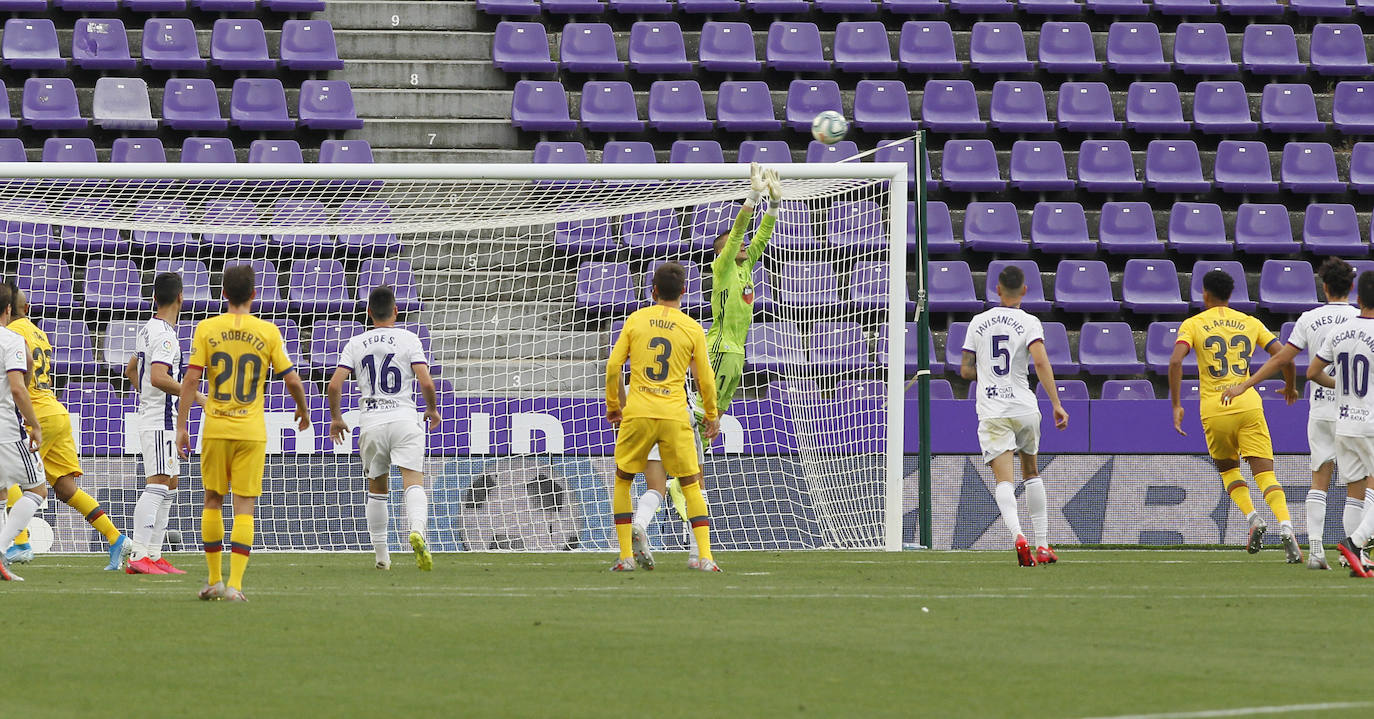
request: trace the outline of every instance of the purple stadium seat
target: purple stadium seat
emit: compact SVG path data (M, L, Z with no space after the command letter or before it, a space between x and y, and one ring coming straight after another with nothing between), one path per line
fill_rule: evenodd
M1245 27L1242 44L1242 68L1258 75L1280 76L1285 75L1300 75L1307 73L1307 66L1299 61L1296 38L1292 26L1277 24L1252 24Z
M580 112L581 124L587 130L597 132L641 132L644 128L644 122L638 119L633 89L629 83L624 81L589 81L583 86Z
M1047 22L1042 26L1039 37L1038 56L1040 66L1049 72L1062 74L1097 73L1102 70L1102 63L1096 58L1090 26L1084 22Z
M696 246L711 246L719 235L729 232L739 205L735 203L725 202L709 202L700 204L694 207L689 222L690 244Z
M349 340L365 331L363 324L350 320L321 320L313 323L310 334L309 350L305 364L309 370L324 373L332 373L337 366L341 352Z
M130 259L96 259L88 262L85 274L83 300L85 307L92 309L109 309L132 310L144 308L145 303L141 296L144 285L139 270Z
M1271 259L1265 261L1261 269L1259 284L1259 307L1282 313L1299 313L1318 305L1312 265L1305 260L1281 260Z
M24 85L21 115L24 125L38 129L81 129L87 127L87 121L80 114L75 88L71 78L39 78L31 77L26 80Z
M1220 23L1180 23L1175 34L1174 65L1188 74L1219 75L1231 75L1237 72L1237 65L1232 59L1225 26Z
M810 3L805 0L745 0L745 8L759 15L773 15L804 14L810 11Z
M284 199L273 202L270 224L284 228L325 228L329 223L329 211L321 201L306 199ZM286 254L313 254L333 248L335 241L330 235L316 232L279 232L271 234L272 239Z
M11 219L0 219L0 248L19 251L30 257L37 252L57 251L61 249L60 243L53 235L51 225L44 223L23 222ZM45 203L34 200L5 199L0 201L0 209L33 214L46 214L50 207ZM19 141L15 138L7 138L15 142L6 142L2 145L11 148ZM18 149L22 158L23 149L21 144ZM5 159L13 161L13 156Z
M1075 0L1018 0L1017 6L1028 14L1035 15L1081 15L1084 6Z
M289 272L288 286L289 290L288 303L292 311L307 313L323 313L338 312L354 309L354 303L346 286L343 264L335 259L313 258L294 261Z
M1103 383L1101 395L1102 400L1125 400L1156 399L1153 384L1148 380L1140 380L1108 380ZM1131 374L1143 373L1143 363L1141 369ZM1080 349L1080 360L1083 354Z
M840 89L835 80L805 80L797 79L790 82L785 108L787 125L796 131L809 132L814 118L819 113L828 110L832 110L843 113Z
M1043 322L1044 343L1054 374L1077 374L1080 369L1079 363L1073 360L1066 329L1063 323L1055 322ZM1066 400L1089 400L1087 384L1081 380L1068 380L1060 379L1054 382L1060 398ZM1037 385L1036 392L1038 397L1048 398L1042 385Z
M933 254L951 254L958 253L961 248L961 242L954 236L950 212L947 205L944 201L928 201L926 211L927 250ZM914 224L917 218L913 208L909 208L908 219L908 225ZM909 245L914 237L914 227L909 229Z
M737 161L745 163L751 162L770 163L780 163L791 162L791 151L786 141L743 141L740 145Z
M890 287L890 262L857 262L849 275L847 287L847 296L848 304L856 309L877 311L886 309L889 304L888 294ZM914 310L914 303L908 302L908 307Z
M42 162L97 162L96 150L93 141L88 138L47 138L44 142L42 152Z
M1343 134L1354 135L1365 135L1374 134L1374 82L1360 81L1346 81L1337 83L1333 100L1332 118L1335 129Z
M947 7L943 0L882 0L882 7L894 15L942 15L947 11Z
M1098 238L1100 246L1112 254L1144 255L1163 254L1166 247L1159 236L1153 212L1149 204L1142 202L1108 202L1103 204L1099 220Z
M1144 184L1138 180L1130 147L1125 140L1084 140L1080 146L1077 169L1079 186L1091 192L1139 192Z
M138 320L110 321L103 329L103 338L101 342L102 357L109 368L121 371L134 355L138 334L143 323ZM76 399L73 394L88 392L113 393L113 386L106 382L98 383L89 383L68 382L63 389L64 404L68 401L74 402L89 401Z
M1302 193L1344 193L1347 189L1345 183L1338 178L1335 154L1331 145L1323 142L1289 142L1284 147L1281 166L1281 181L1284 189Z
M1057 102L1057 121L1060 128L1075 132L1120 132L1122 125L1121 121L1116 120L1110 92L1106 84L1101 82L1066 82L1061 85Z
M605 144L602 154L602 164L652 164L657 161L654 146L648 141L612 141Z
M1267 145L1258 141L1245 141L1223 140L1218 145L1215 161L1214 178L1216 186L1226 193L1268 193L1277 192L1279 188L1278 182L1273 179Z
M873 366L868 344L864 336L862 326L856 322L820 322L813 326L809 339L809 365L835 371L849 371L866 369Z
M915 154L915 145L910 141L896 142L885 140L880 142L873 156L873 162L893 162L906 164L908 168L907 177L909 183L914 183L916 180L918 160Z
M1117 16L1146 15L1150 13L1150 7L1142 0L1086 0L1085 4L1088 9L1099 15L1113 15Z
M153 276L173 271L181 277L183 284L184 309L190 311L203 311L220 307L222 303L221 297L212 295L210 287L210 273L205 264L199 260L189 259L160 259L155 263Z
M293 140L255 140L250 144L248 159L249 163L304 163L303 154L299 144Z
M322 141L318 158L319 163L348 163L369 164L373 163L372 149L365 140L342 140L332 139Z
M677 0L677 7L681 12L689 14L736 13L740 10L740 0Z
M197 70L206 68L206 61L200 56L195 28L191 20L183 17L165 18L150 18L145 22L142 37L141 57L147 67L159 70Z
M256 291L252 306L255 313L270 313L285 312L290 304L281 296L279 277L275 266L271 261L255 259L253 260L225 260L224 269L238 265L249 265L254 271L254 283ZM295 360L301 359L299 341L299 329L293 320L281 320L276 322L281 327L288 355Z
M403 246L395 233L352 233L340 232L337 236L338 244L348 253L363 256L397 254ZM351 200L341 203L336 217L337 225L344 226L355 223L378 224L390 224L393 220L391 207L381 200Z
M1195 90L1193 104L1193 126L1207 134L1254 134L1259 125L1253 120L1246 91L1242 83L1235 81L1199 82Z
M212 80L201 78L172 78L167 81L163 95L162 116L168 127L180 130L224 130L228 125L228 121L223 118L220 112L217 90Z
M613 33L609 23L568 23L563 28L560 38L560 64L565 71L580 73L623 73L626 65L618 57Z
M1047 107L1043 89L1038 82L1028 81L998 81L994 85L991 99L990 116L992 127L1005 132L1030 133L1048 133L1054 131L1055 124L1048 119Z
M554 239L554 247L564 252L593 254L615 249L618 245L612 234L612 224L607 218L590 218L586 219L561 220L555 224ZM587 210L586 206L568 205L559 210L577 212Z
M113 141L111 157L111 162L166 162L166 156L164 146L158 138L118 138Z
M793 322L761 322L754 324L746 340L746 366L753 371L779 372L789 367L801 366L807 364L800 333Z
M363 261L359 269L355 298L360 308L365 306L368 296L372 289L385 285L391 287L395 293L398 309L403 312L418 311L422 306L419 285L410 262L406 260L393 258L376 258Z
M807 162L839 162L858 153L857 145L854 141L843 140L829 145L813 140L807 145Z
M1061 260L1056 268L1054 286L1054 307L1075 313L1110 312L1115 313L1120 310L1120 302L1114 299L1110 276L1107 266L1102 260Z
M559 65L551 59L549 42L544 24L539 22L500 21L497 26L493 40L492 49L493 65L502 71L516 73L544 73L557 71ZM288 57L283 49L283 64L287 63ZM330 40L332 44L334 38L330 30Z
M533 162L537 164L562 163L569 163L584 164L588 162L586 147L583 143L570 141L541 141L536 144L533 155Z
M1035 64L1027 59L1025 40L1019 24L1014 22L978 22L973 25L970 49L970 64L975 70L988 73L1013 73L1030 72L1034 70Z
M19 123L18 119L11 117L8 102L0 103L0 130L13 130L18 128ZM8 98L8 92L3 82L0 82L0 94Z
M180 158L180 162L215 163L228 163L237 162L232 141L226 138L212 138L190 137L183 141Z
M71 271L67 264L59 259L40 259L20 258L13 279L20 290L24 292L28 300L35 307L35 312L40 314L48 310L64 310L76 307Z
M0 52L6 66L17 69L65 69L68 62L59 54L57 33L53 21L49 19L28 19L12 18L5 21L4 25L3 40L0 44Z
M1275 0L1219 0L1221 12L1234 16L1245 17L1272 16L1284 14L1286 10L1285 6L1281 5Z
M953 34L950 25L943 20L927 21L911 21L903 22L898 47L898 59L901 69L909 72L922 74L945 73L957 73L963 71L963 63L956 58Z
M830 262L795 261L779 263L774 269L772 275L772 287L776 300L780 303L791 307L804 308L822 308L835 306L840 303L838 279Z
M764 81L725 81L720 84L717 103L717 121L720 127L733 132L766 132L781 129L782 124L776 117L768 86Z
M885 25L880 22L840 22L837 27L833 43L833 55L836 69L846 72L856 72L891 73L897 71L898 63L893 58L887 38Z
M1191 124L1184 119L1180 95L1177 86L1171 82L1134 82L1129 87L1126 105L1126 126L1141 133L1162 134L1185 134L1191 131Z
M243 130L255 131L294 130L297 124L288 115L284 88L280 80L275 78L238 78L233 82L230 105L230 124Z
M1109 28L1107 43L1107 66L1116 72L1128 74L1147 74L1168 72L1171 68L1170 64L1164 60L1162 44L1158 26L1152 22L1113 22Z
M962 359L962 347L967 336L968 322L950 322L945 337L944 359L946 365L952 368L956 368L960 366Z
M1145 186L1161 192L1184 193L1201 193L1211 190L1211 183L1203 179L1200 156L1196 143L1190 140L1153 140L1147 145L1145 167Z
M210 50L210 58L211 64L226 70L271 70L276 68L276 61L268 57L267 39L261 21L247 18L223 18L215 21L212 31Z
M1005 190L1007 182L1001 178L996 152L991 140L982 139L968 140L948 140L944 145L942 157L942 169L943 185L949 189L962 192L995 192Z
M476 5L477 9L489 15L506 16L537 16L541 14L541 5L534 0L477 0Z
M319 19L289 20L283 22L280 41L280 54L282 64L286 69L308 71L319 71L343 69L343 61L339 59L332 25L328 21ZM545 61L552 65L547 56L547 45L545 45Z
M795 201L783 200L774 232L773 238L770 242L770 247L794 250L811 250L829 246L821 239L816 237L812 212L805 203ZM755 214L756 223L761 220L761 215Z
M351 86L347 82L335 80L307 80L302 82L299 95L298 115L300 126L305 128L327 130L361 129L364 123L357 115L352 94Z
M702 27L699 45L699 60L701 68L715 72L735 72L756 73L763 68L757 57L751 29L748 23L708 21Z
M1063 150L1057 141L1027 141L1023 140L1013 143L1010 160L1010 175L1012 188L1030 191L1069 191L1074 189L1075 183L1068 178Z
M680 80L676 81L655 81L650 88L648 107L649 127L664 132L710 132L714 125L706 116L705 103L699 83L694 80Z
M131 233L133 247L145 253L159 254L184 253L194 246L190 233L186 231L155 231L139 229ZM144 223L169 223L186 224L190 222L191 216L186 202L167 199L149 199L138 201L133 211L133 221Z
M1122 305L1125 309L1144 314L1182 314L1187 312L1188 306L1181 297L1179 285L1179 276L1172 261L1164 259L1130 259L1126 263L1122 281Z
M124 78L102 77L97 80L92 104L94 123L100 128L118 130L155 130L159 124L152 116L147 85L142 78Z
M863 252L880 251L889 245L882 209L876 202L869 200L835 202L827 212L825 229L826 237L834 246Z
M993 15L1012 14L1016 8L1009 0L949 0L950 8L962 14L969 15Z
M561 82L522 80L516 83L512 99L512 125L519 129L538 132L559 131L568 131L576 129L577 121L570 119L567 95Z
M671 14L674 9L672 0L608 0L607 5L612 12L627 15L660 15Z
M1299 378L1304 376L1310 364L1311 347L1306 347L1293 358L1293 362ZM1279 339L1282 343L1286 344L1296 324L1294 321L1287 321L1280 326ZM1357 273L1360 267L1356 267Z
M814 23L774 21L769 28L765 49L766 64L769 68L792 72L828 72L831 64L824 59L819 29Z
M901 81L891 80L862 80L857 85L854 101L854 125L865 132L886 133L896 133L912 131L918 127L918 123L912 119L910 101L906 86Z
M622 217L620 225L621 237L623 246L638 254L657 256L672 255L684 251L685 246L681 224L674 208L629 213Z
M121 20L109 18L93 19L82 18L77 20L74 29L72 43L73 62L79 67L90 70L134 70L138 62L131 58L125 27Z
M59 230L59 238L63 249L81 252L101 252L118 253L128 251L129 245L117 229L110 228L99 228L75 224L85 217L93 215L107 217L112 214L110 203L104 200L78 197L66 201L62 207L62 212L65 216L72 217L74 224L62 226Z
M1305 250L1320 255L1353 256L1366 256L1369 252L1369 245L1364 243L1361 238L1358 220L1354 206L1349 204L1311 204L1306 208L1303 230L1303 245Z
M1025 277L1026 293L1022 301L1022 308L1029 312L1048 312L1052 306L1045 298L1042 279L1037 263L1032 260L998 260L988 263L985 284L986 307L995 307L1001 304L997 291L999 274L1008 266L1015 266L1021 269Z
M1217 7L1209 0L1156 0L1153 4L1154 9L1164 15L1207 16L1217 14Z
M660 74L678 74L691 72L693 66L686 58L685 44L681 27L674 21L658 22L639 21L632 25L628 53L630 68L638 72Z
M984 303L976 298L971 270L966 262L959 260L952 261L932 261L928 263L928 309L933 312L966 313L977 313L984 309Z
M94 334L86 323L80 320L44 318L36 321L37 326L49 337L53 348L51 359L50 374L59 376L74 375L92 375L101 371L101 365L96 361L93 338Z
M256 10L256 0L191 0L191 7L198 7L207 12L252 12Z
M968 248L976 251L1026 253L1029 249L1022 236L1019 217L1015 205L1010 202L972 202L967 205L964 222L964 244Z
M826 14L851 15L865 15L877 13L880 7L879 3L871 0L814 0L814 8Z
M261 5L264 9L276 12L317 12L326 10L326 0L261 0Z
M1038 202L1033 209L1030 236L1032 249L1054 254L1097 254L1098 244L1089 237L1085 212L1082 205L1076 202Z
M0 162L27 162L27 155L22 140L17 138L9 137L7 138L0 138ZM4 222L0 220L0 225Z
M1374 194L1374 143L1368 142L1355 143L1349 158L1349 175L1351 188L1355 190L1361 195Z
M1171 356L1178 339L1177 334L1181 322L1152 322L1146 332L1145 355L1145 364L1151 372L1161 375L1167 374ZM1195 377L1198 372L1196 354L1190 352L1183 359L1183 377ZM1193 399L1196 395L1191 389L1196 383L1184 382L1182 396L1186 399Z
M697 316L709 307L709 299L704 295L701 271L697 263L689 261L680 261L686 272L686 281L683 293L681 297L681 310ZM653 303L652 282L654 273L660 265L664 264L667 260L654 260L647 265L642 284L642 301L646 303Z
M1353 12L1353 8L1343 0L1290 0L1290 9L1296 12L1299 16L1312 17L1349 17Z
M1198 260L1193 266L1193 279L1189 288L1191 300L1190 305L1194 309L1202 309L1202 276L1215 269L1225 272L1235 281L1235 289L1231 291L1231 307L1243 312L1254 312L1254 301L1250 299L1250 288L1245 282L1245 267L1234 260Z
M906 322L904 330L904 365L906 374L913 374L919 369L917 331L917 322ZM877 364L883 367L887 366L889 346L887 324L879 325L876 347ZM938 357L935 350L933 333L927 336L928 360L929 371L933 374L941 374L945 372L945 366ZM948 380L932 380L932 397L937 398L936 383L943 383L944 389L949 387Z
M1326 76L1369 75L1372 71L1360 26L1355 24L1324 24L1316 24L1312 29L1311 42L1311 66L1318 74Z
M1173 205L1170 215L1168 230L1168 239L1171 249L1182 254L1230 254L1234 249L1233 245L1227 237L1222 211L1218 205L1210 203L1178 202Z
M1259 204L1245 203L1238 208L1235 235L1236 249L1251 254L1290 255L1299 253L1301 248L1294 239L1289 214L1285 206L1280 204Z
M628 264L619 262L582 262L578 268L575 295L575 304L580 309L606 313L624 312L638 306L642 301Z
M7 12L38 12L40 13L48 11L48 0L0 0L0 11Z
M1315 97L1310 84L1269 84L1264 87L1261 102L1261 128L1275 132L1288 133L1320 133L1326 130L1325 123L1318 119Z
M921 121L925 128L939 133L986 132L986 124L980 116L974 85L968 80L930 80L925 83L921 107Z
M256 224L261 222L261 214L253 202L246 200L234 200L218 200L207 203L204 208L204 220L206 224L213 226ZM214 251L229 254L251 255L264 249L268 246L267 238L261 235L238 233L204 232L201 240ZM183 151L183 162L186 155ZM232 147L229 151L232 157Z

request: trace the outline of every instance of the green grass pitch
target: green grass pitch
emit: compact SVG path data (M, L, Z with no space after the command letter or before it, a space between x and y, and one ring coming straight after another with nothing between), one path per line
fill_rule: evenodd
M205 570L199 555L178 555L187 577L139 577L101 572L102 557L45 557L19 570L29 581L0 585L6 661L0 716L19 718L154 716L293 717L744 717L777 716L1086 717L1316 705L1283 716L1368 714L1362 693L1368 666L1368 608L1374 584L1285 564L1277 551L1065 551L1058 566L1018 569L1012 552L730 553L718 557L727 573L712 575L686 571L682 554L661 554L657 571L612 575L607 554L436 555L434 572L423 575L400 553L391 572L372 570L370 555L256 554L248 571L246 606L196 601Z

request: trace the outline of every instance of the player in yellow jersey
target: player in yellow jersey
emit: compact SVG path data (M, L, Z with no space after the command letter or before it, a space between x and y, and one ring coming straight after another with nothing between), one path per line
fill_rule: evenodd
M253 542L255 501L262 492L266 442L264 392L268 377L283 380L296 405L297 431L304 431L310 424L303 385L285 349L278 327L251 314L251 304L255 294L253 269L242 264L224 270L223 293L228 305L228 312L199 322L195 328L190 359L181 385L177 421L177 446L183 459L190 455L190 438L188 428L190 406L195 403L202 376L207 380L204 418L202 423L201 470L205 499L202 520L202 533L209 574L206 585L198 595L203 600L245 601L241 586ZM222 553L224 534L222 511L225 495L232 492L234 519L231 534L230 576L227 585L222 580Z
M12 295L12 316L8 327L23 337L33 364L33 370L28 379L28 392L41 429L42 441L39 452L42 459L46 477L57 498L79 512L109 543L108 571L120 570L132 547L126 537L119 532L96 500L77 485L76 479L83 475L73 435L69 412L56 398L51 374L52 346L47 335L29 317L31 308L24 293L12 282L6 281ZM20 533L10 551L11 561L24 563L32 558L26 531ZM11 507L20 498L11 485L6 503Z
M711 552L706 504L700 488L701 471L685 386L686 372L691 366L701 398L704 414L702 433L708 443L719 433L719 416L715 381L706 350L705 333L698 323L679 309L687 275L683 267L674 261L659 266L653 276L654 305L635 311L626 321L608 361L606 372L607 420L619 426L615 451L616 473L611 501L620 555L611 571L634 571L631 487L634 477L645 468L651 450L657 445L665 472L680 479L689 521L698 546L699 559L696 570L720 572ZM630 365L629 389L623 407L620 399L623 367L628 358Z
M1246 459L1265 500L1279 522L1288 563L1302 563L1302 552L1295 537L1284 492L1274 475L1272 444L1259 395L1252 387L1225 405L1221 401L1224 390L1248 380L1250 357L1256 347L1262 347L1271 355L1278 356L1283 344L1255 318L1228 307L1235 280L1223 270L1211 270L1202 277L1204 311L1184 321L1179 328L1168 373L1174 428L1181 435L1187 435L1182 428L1184 413L1180 398L1183 360L1191 350L1197 352L1200 384L1199 413L1209 451L1227 492L1249 521L1247 552L1258 553L1267 525L1255 510L1248 487L1239 469L1241 457ZM1290 404L1296 400L1295 371L1291 360L1280 366L1286 382L1284 394Z

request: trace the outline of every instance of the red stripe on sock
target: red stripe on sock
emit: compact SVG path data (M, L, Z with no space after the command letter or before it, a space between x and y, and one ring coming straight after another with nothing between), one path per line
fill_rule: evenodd
M85 517L85 518L88 523L92 523L105 515L104 509L98 507Z
M1273 485L1263 490L1263 495L1267 497L1271 492L1276 491L1282 491L1282 487L1279 485Z

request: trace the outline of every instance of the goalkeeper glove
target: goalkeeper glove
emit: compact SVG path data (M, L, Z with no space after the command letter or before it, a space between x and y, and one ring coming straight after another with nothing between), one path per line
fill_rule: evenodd
M757 162L750 163L750 191L746 201L746 204L752 207L757 206L764 192L767 188L763 171Z

